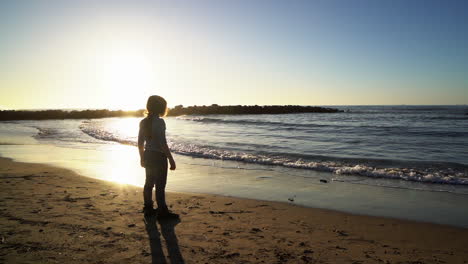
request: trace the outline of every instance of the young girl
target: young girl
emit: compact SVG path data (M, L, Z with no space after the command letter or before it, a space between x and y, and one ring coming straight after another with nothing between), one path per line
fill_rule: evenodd
M146 172L146 178L143 195L144 201L144 212L146 216L154 213L152 195L152 190L155 185L156 188L155 195L158 208L157 211L158 217L177 217L179 215L169 212L165 199L165 189L167 178L167 171L168 167L167 160L169 160L170 166L170 170L176 170L176 165L167 144L165 132L166 128L165 122L161 117L165 117L167 110L167 103L165 99L159 96L153 95L148 98L147 107L148 116L141 121L138 137L138 145L141 163L141 166L145 168Z

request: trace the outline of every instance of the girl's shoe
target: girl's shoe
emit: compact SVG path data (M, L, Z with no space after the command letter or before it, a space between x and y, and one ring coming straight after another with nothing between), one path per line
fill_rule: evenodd
M160 219L179 219L179 215L168 210L163 210L157 209L157 218Z
M143 210L144 215L146 216L150 216L155 215L156 211L151 207L144 207Z

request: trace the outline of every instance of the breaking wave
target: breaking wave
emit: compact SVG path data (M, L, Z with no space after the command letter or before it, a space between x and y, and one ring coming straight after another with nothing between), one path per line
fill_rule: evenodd
M290 168L310 170L330 172L339 175L356 175L375 178L383 178L428 183L448 184L457 185L468 185L468 177L465 175L468 170L468 166L454 163L438 164L434 166L427 162L416 165L411 167L404 163L404 167L389 167L388 164L393 164L393 161L385 160L380 161L359 159L343 159L332 157L316 157L296 154L280 153L282 154L265 153L267 154L236 152L237 151L219 149L213 146L207 146L178 142L170 142L169 146L174 153L195 157L210 159L227 160L244 162L254 164L277 166L281 166ZM108 131L93 124L83 122L80 127L81 131L92 137L101 140L136 146L137 144L135 139L123 139ZM207 117L202 119L206 121Z

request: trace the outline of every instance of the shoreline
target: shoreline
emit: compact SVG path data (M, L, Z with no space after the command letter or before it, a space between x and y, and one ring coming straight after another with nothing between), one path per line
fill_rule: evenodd
M388 188L376 185L356 184L334 180L336 175L324 172L318 172L294 170L285 170L258 166L244 169L244 164L228 161L207 160L179 155L175 155L178 162L178 170L169 174L167 191L171 191L219 195L267 201L287 202L293 199L293 204L312 208L320 208L359 215L377 216L455 226L468 228L468 216L466 206L466 195L448 192L429 192L425 190L394 188ZM22 162L41 163L68 169L91 178L142 186L144 182L144 171L139 165L139 160L134 147L122 145L93 145L84 149L40 144L31 145L0 145L0 155ZM329 181L324 184L321 179Z
M389 218L351 214L324 209L306 207L280 202L274 202L205 194L168 192L168 202L174 211L181 215L181 223L145 223L141 209L142 205L141 188L104 181L80 175L70 170L43 164L23 163L0 157L1 200L0 207L2 250L0 261L7 263L23 262L74 263L93 263L152 262L164 259L172 263L276 263L409 263L416 261L423 263L468 263L468 251L464 248L468 243L468 229L442 225Z

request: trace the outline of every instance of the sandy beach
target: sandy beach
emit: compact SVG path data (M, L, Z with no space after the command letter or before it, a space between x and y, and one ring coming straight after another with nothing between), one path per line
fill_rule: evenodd
M168 200L173 210L181 215L180 221L158 221L152 217L145 219L141 212L142 200L141 188L102 181L78 175L72 171L40 164L17 163L5 158L0 158L0 203L1 263L323 263L468 263L468 229L385 218L354 215L320 209L307 208L285 203L270 202L201 194L169 193Z

